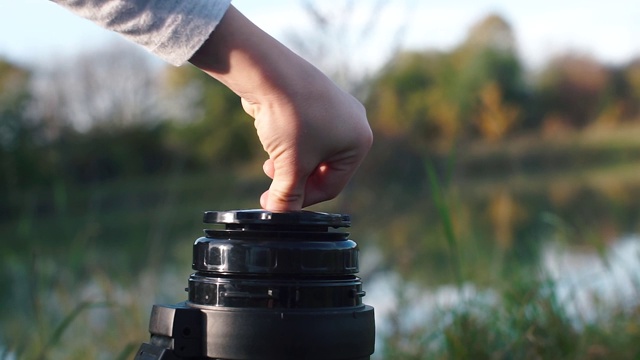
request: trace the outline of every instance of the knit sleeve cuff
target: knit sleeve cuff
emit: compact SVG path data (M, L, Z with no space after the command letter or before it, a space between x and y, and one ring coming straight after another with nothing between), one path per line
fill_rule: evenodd
M230 5L230 0L219 1L205 0L200 0L196 1L192 0L182 0L177 2L183 4L174 12L168 15L165 31L156 38L156 42L148 44L145 47L151 52L158 56L172 65L179 66L187 62L209 37L221 20Z
M117 33L145 48L171 64L178 66L187 62L209 37L219 23L229 7L231 0L51 0L80 16Z

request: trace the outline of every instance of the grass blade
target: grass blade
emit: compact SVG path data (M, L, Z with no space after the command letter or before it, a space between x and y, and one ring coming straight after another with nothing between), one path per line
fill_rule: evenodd
M87 310L92 308L96 308L107 307L109 303L103 302L93 302L83 301L70 312L60 323L55 329L50 337L46 343L40 351L39 355L35 358L40 359L46 359L46 355L53 347L59 343L63 335L66 330L80 314Z
M462 275L461 266L457 244L457 240L454 229L453 224L451 211L447 203L434 166L432 160L427 160L426 167L429 180L430 190L433 197L436 208L439 215L449 250L453 274L458 288L462 287L463 280Z

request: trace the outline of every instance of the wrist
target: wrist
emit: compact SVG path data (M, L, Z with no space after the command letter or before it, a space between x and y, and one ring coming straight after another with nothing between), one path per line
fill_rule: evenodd
M282 96L288 97L299 93L300 79L308 80L318 75L318 70L252 23L232 6L231 6L216 29L210 37L194 55L189 61L208 74L221 82L245 100L251 103L259 103L262 99Z

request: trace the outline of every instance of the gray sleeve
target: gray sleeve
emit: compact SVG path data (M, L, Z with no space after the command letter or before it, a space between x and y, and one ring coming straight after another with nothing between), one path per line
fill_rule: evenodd
M184 64L200 47L219 23L230 4L230 0L50 0L89 20L107 29L117 32L168 62L177 66Z

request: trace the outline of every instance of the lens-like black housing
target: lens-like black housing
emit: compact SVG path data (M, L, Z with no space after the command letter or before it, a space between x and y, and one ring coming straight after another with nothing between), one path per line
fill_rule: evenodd
M182 358L232 360L269 359L343 359L368 360L374 349L375 326L373 308L363 304L362 281L355 275L358 271L358 246L342 229L350 226L350 216L303 211L278 213L261 210L243 210L239 211L213 211L204 213L204 222L210 226L194 244L192 266L195 271L189 278L188 301L174 306L154 306L150 327L152 342L141 349L137 359L160 359L160 355L144 358L140 356L152 354L154 335L156 343L170 339L169 350L161 352Z
M206 223L224 225L222 229L205 229L206 236L198 239L194 245L193 268L197 272L191 276L189 283L189 301L195 304L230 307L299 309L306 308L335 308L361 306L363 293L361 280L354 275L358 272L358 248L355 242L347 238L349 234L328 230L350 226L349 216L309 212L272 213L260 210L245 211L207 212L204 217Z

